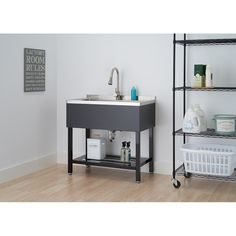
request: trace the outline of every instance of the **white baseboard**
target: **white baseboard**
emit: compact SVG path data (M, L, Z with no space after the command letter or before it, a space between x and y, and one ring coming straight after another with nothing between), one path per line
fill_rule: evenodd
M32 160L7 168L1 169L0 172L0 183L6 182L23 176L40 170L56 164L57 162L57 157L56 153L52 153L54 154L50 154L36 158Z
M64 153L57 153L57 163L60 164L67 164L68 162L68 157L66 152L62 152ZM77 154L73 154L76 155L77 157Z

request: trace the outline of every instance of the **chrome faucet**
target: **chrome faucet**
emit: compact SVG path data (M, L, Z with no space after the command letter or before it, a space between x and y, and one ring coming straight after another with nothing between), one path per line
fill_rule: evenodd
M119 88L119 70L115 67L114 67L111 72L110 77L108 83L108 85L112 85L113 77L114 72L116 71L117 75L117 86L115 90L116 98L116 100L122 100L123 96L122 96L120 91Z

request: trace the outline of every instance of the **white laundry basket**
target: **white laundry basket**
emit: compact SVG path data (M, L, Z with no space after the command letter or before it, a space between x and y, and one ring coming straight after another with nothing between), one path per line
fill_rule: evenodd
M233 174L235 166L236 154L236 147L232 146L212 144L184 144L181 149L184 155L184 163L186 172L202 174L218 176L229 176Z

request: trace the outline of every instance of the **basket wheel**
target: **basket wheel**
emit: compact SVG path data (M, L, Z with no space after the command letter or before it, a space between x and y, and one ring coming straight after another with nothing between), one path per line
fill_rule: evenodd
M185 164L183 164L184 172L184 177L186 178L190 178L191 177L191 173L187 172L185 168Z
M191 177L191 173L188 172L184 172L184 177L186 178L190 178Z
M180 181L179 181L175 179L173 181L173 186L178 189L178 187L179 189L181 185Z

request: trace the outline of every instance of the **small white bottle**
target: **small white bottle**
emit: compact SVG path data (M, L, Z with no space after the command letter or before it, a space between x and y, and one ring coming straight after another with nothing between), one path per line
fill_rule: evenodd
M212 78L211 68L210 65L207 65L206 68L205 76L206 80L206 87L210 88L213 87Z

